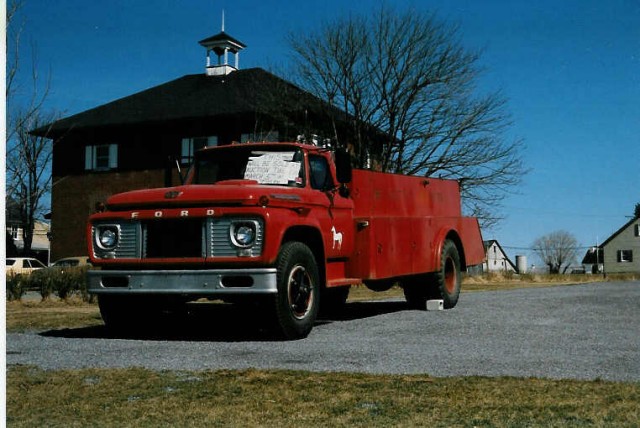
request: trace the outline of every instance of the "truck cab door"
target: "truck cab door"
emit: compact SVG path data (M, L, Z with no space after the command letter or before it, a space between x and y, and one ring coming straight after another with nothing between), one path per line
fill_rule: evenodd
M309 158L309 177L311 190L316 191L326 210L326 214L318 216L324 240L327 258L336 258L349 256L353 248L353 201L347 196L340 193L338 185L335 183L328 159L324 156L311 154Z

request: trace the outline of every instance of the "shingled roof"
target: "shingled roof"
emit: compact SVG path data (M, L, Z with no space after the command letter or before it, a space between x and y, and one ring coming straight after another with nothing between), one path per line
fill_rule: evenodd
M221 115L233 115L261 111L265 111L264 104L272 103L271 108L285 109L289 111L299 111L303 109L319 114L330 110L326 104L316 97L292 84L260 68L254 68L236 71L224 76L188 75L57 121L52 124L33 130L32 134L55 138L71 130L100 127L129 125L153 122L206 118Z

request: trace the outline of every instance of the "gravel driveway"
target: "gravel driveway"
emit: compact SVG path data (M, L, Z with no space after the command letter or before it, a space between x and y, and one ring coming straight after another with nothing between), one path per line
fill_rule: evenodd
M270 340L248 316L248 312L226 309L197 316L179 329L152 337L110 337L103 327L7 334L7 365L27 364L49 369L93 367L126 367L137 366L160 370L185 370L254 368L381 373L422 373L437 376L505 376L640 381L640 282L623 282L490 292L464 293L454 310L428 312L409 310L403 301L356 302L348 304L344 315L336 319L320 320L307 339L288 342Z

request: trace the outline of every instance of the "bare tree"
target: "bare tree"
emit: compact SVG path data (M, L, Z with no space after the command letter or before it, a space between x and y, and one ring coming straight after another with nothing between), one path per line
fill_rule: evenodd
M38 111L23 120L21 125L16 131L14 145L7 155L7 193L18 203L22 228L24 246L23 250L26 254L30 252L33 238L33 232L36 220L43 217L48 207L44 200L51 190L51 173L50 166L52 155L52 147L47 137L32 135L28 131L53 123L56 119L54 115L45 116Z
M22 25L15 20L16 14L22 5L21 1L12 1L8 7L7 20L8 35L7 40L7 84L6 88L7 106L7 142L6 149L7 195L17 202L20 212L24 245L23 252L30 253L36 219L42 217L47 206L45 200L51 189L51 167L52 149L51 144L46 137L41 137L30 134L31 130L42 127L53 122L57 117L57 114L44 112L44 104L50 90L50 72L43 86L36 63L36 48L32 45L32 58L30 80L26 92L16 84L20 62L20 37Z
M549 272L553 274L562 273L566 272L571 263L575 260L578 252L578 244L576 239L571 233L564 231L556 231L536 239L532 245L534 251L545 265L549 266Z
M505 141L503 134L510 123L505 110L505 99L498 93L479 96L475 87L479 72L477 64L479 53L463 48L458 36L458 28L439 21L434 16L414 11L398 13L386 7L369 16L351 16L326 25L316 33L296 34L290 37L302 86L346 113L342 119L351 124L348 135L334 135L337 139L350 145L357 167L371 167L390 172L459 179L467 210L480 217L486 227L495 222L500 201L518 184L525 171L521 156L521 141Z

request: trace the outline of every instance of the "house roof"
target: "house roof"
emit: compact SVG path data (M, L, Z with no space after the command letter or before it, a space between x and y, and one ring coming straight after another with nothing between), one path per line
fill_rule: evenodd
M20 209L19 204L13 198L5 196L5 219L8 226L12 225L21 224L22 220L21 221Z
M600 246L604 248L606 245L621 233L634 223L639 220L640 220L640 217L634 217L615 232L607 239L603 242Z
M224 76L208 76L204 74L188 75L71 116L31 131L35 135L56 138L71 130L75 130L99 127L128 125L153 122L205 118L220 115L229 115L265 111L265 106L280 110L295 111L307 111L311 114L317 114L328 111L328 106L318 98L290 83L260 68L240 70Z

